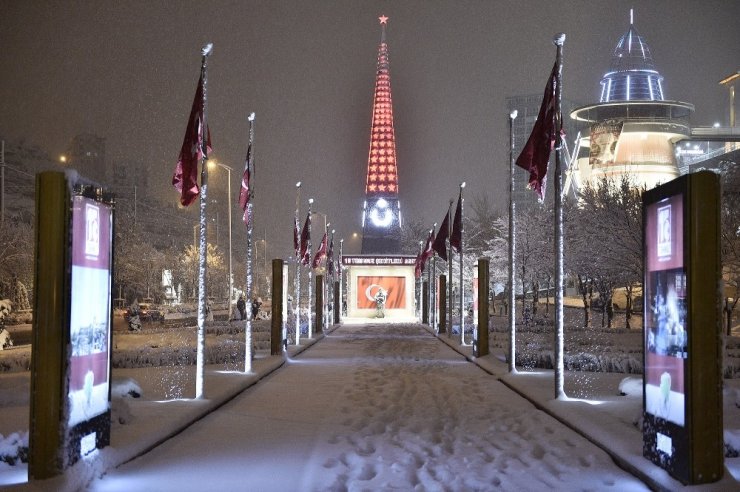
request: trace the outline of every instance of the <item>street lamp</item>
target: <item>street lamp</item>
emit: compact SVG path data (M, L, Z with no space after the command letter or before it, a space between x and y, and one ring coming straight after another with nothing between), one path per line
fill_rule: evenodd
M227 178L228 182L227 194L228 200L228 227L229 249L229 259L228 266L229 270L228 279L228 319L231 320L232 316L233 277L232 272L232 221L231 174L232 168L214 160L209 160L208 163L215 165L226 170L228 174Z

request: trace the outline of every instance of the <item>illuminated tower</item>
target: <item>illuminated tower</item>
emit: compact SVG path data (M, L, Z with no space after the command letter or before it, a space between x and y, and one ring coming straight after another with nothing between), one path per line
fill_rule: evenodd
M599 103L579 108L571 112L571 118L590 124L590 131L579 140L575 153L577 157L570 168L568 177L578 189L590 183L595 186L604 176L617 182L625 175L629 176L635 186L644 186L649 189L673 179L679 175L674 148L674 142L687 138L691 133L689 118L694 109L693 104L664 99L663 78L656 69L651 52L645 40L634 27L631 10L629 28L619 40L613 53L609 71L602 76Z
M381 27L381 38L378 53L377 67L374 96L365 195L362 218L363 235L362 254L400 254L400 234L401 220L400 203L398 197L398 181L389 64L385 30L388 18L382 15L379 19Z

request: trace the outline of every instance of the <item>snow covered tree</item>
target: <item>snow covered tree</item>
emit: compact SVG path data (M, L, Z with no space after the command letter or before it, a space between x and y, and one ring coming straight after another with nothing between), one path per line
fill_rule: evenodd
M627 300L626 311L626 322L628 329L632 311L632 298L635 287L641 284L643 268L642 239L642 189L634 186L634 181L628 173L617 180L605 177L599 180L595 186L588 185L580 191L578 205L570 209L572 215L567 222L569 240L566 247L570 261L569 269L583 282L586 278L598 292L600 301L603 306L602 325L606 316L606 326L611 327L613 316L613 293L616 288L625 288Z
M740 289L740 173L735 162L728 161L721 166L722 172L721 237L722 274L725 287L723 307L727 335L731 333L733 313L738 301L738 289Z
M15 310L25 310L31 308L29 294L33 289L34 239L34 232L31 224L15 220L7 220L0 224L0 299L6 298L11 300Z
M206 284L208 291L209 297L213 297L217 294L222 297L226 298L227 292L228 268L223 254L217 246L209 243L207 246L207 275ZM198 283L198 270L199 253L197 248L190 244L179 256L175 270L175 278L183 282L190 298L197 299Z

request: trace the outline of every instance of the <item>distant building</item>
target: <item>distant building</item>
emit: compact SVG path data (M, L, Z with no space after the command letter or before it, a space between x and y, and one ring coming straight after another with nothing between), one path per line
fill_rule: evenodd
M520 154L529 136L536 121L543 98L543 93L524 95L507 97L507 111L517 110L517 116L513 122L514 150L514 159ZM540 203L536 192L528 188L529 178L529 172L521 168L515 166L513 200L519 209L525 208ZM571 152L578 132L579 126L576 121L569 118L564 118L563 123L566 136L566 143ZM563 99L562 104L562 114L568 114L576 106L571 100ZM545 200L552 196L554 188L553 180L547 178L545 186ZM551 165L553 164L554 152L551 156Z
M633 25L631 16L629 28L619 40L613 53L609 70L600 81L600 99L598 103L576 109L570 113L572 118L589 125L588 130L579 141L576 147L577 156L569 170L568 181L577 189L589 184L594 184L604 177L617 180L627 173L635 186L644 186L649 189L676 178L679 174L674 147L674 143L690 136L689 118L694 109L693 105L685 102L666 100L663 87L663 78L656 68L649 46Z
M98 184L105 184L108 180L108 174L106 166L106 145L105 138L92 134L86 133L75 135L69 145L66 154L66 163L68 167L77 170L81 176Z

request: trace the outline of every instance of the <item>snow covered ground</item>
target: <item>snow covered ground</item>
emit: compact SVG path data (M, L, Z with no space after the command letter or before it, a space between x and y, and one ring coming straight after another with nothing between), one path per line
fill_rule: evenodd
M201 421L193 422L279 366L283 358L260 355L250 376L234 372L234 363L207 367L207 400L171 400L173 387L185 397L193 393L193 366L170 366L114 370L113 377L122 383L114 394L114 423L111 446L101 451L94 460L77 464L64 478L25 484L26 465L0 465L0 485L15 483L13 490L77 490L102 473L163 442L150 453L108 473L90 486L95 490L204 490L203 484L214 484L218 490L484 490L494 488L505 490L645 490L643 483L620 469L590 440L609 450L621 465L656 486L674 490L682 486L642 457L642 437L635 424L642 408L640 375L620 385L628 395L619 396L620 384L627 374L578 372L566 373L566 393L581 400L554 401L552 371L534 369L507 376L502 352L492 340L493 355L473 360L488 373L464 360L471 348L459 346L454 338L440 337L458 353L436 339L421 325L345 325L299 356L293 355L285 366ZM0 434L28 428L28 374L21 372L0 375L0 393L3 397ZM725 440L737 439L740 420L738 380L725 380ZM738 490L739 458L727 458L725 479L716 484L690 488L700 490ZM169 341L150 337L144 347L136 349L134 339L127 337L118 348L145 353L160 351ZM125 388L141 388L142 398L128 397ZM587 438L570 430L547 414L571 425ZM535 403L539 410L509 388ZM165 439L184 429L175 439Z
M89 488L98 491L155 490L202 490L205 484L214 484L221 490L485 490L498 487L504 490L584 490L588 489L647 490L641 482L617 467L602 450L543 412L437 340L418 325L387 325L344 326L269 378L269 383L258 385L146 455L111 472Z

